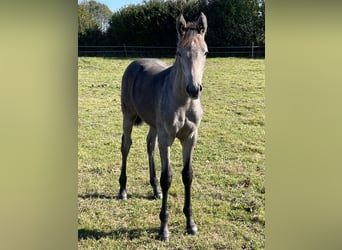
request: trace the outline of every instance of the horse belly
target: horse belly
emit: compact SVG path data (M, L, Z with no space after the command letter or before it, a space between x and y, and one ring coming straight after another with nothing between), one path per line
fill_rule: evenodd
M138 82L141 84L136 84L134 89L133 92L133 100L136 111L139 117L146 123L150 126L155 127L156 127L156 109L158 102L158 96L156 92L156 86L152 87L151 84L147 84L147 83L151 82L146 80L145 82L143 78Z

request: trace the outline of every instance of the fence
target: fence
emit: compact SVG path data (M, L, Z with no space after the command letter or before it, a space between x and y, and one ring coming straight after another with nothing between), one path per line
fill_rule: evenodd
M114 57L174 57L175 53L176 47L169 47L139 46L127 46L123 45L121 46L78 46L78 56L91 56ZM209 52L208 57L237 57L260 58L265 58L265 46L256 46L253 44L250 46L237 46L215 47L209 47Z

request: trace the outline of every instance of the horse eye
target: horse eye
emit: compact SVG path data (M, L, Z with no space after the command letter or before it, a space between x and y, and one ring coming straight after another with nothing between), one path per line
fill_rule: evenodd
M209 52L207 51L203 54L206 56L207 56Z
M181 56L181 52L178 51L176 52L177 56Z

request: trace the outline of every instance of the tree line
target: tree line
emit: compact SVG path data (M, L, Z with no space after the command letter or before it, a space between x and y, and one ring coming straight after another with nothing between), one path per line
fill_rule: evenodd
M265 31L264 27L265 19L265 4L264 0L159 0L146 0L142 4L134 5L130 5L112 13L106 5L98 3L94 1L84 1L78 5L78 39L79 45L101 45L106 46L113 45L118 45L165 46L175 46L177 37L175 28L176 18L182 13L186 20L196 20L201 11L207 16L208 22L208 29L206 39L209 46L236 46L256 44L254 45L265 45Z

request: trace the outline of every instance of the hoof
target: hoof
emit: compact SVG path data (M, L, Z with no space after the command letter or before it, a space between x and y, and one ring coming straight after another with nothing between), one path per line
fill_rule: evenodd
M191 224L187 226L186 230L188 234L194 235L198 232L198 228L196 224L195 223L191 223Z
M127 200L127 195L126 191L120 191L118 195L118 199L125 200Z
M159 235L160 240L164 242L169 242L169 236L167 236Z
M169 242L170 234L169 232L168 234L164 235L163 234L159 234L159 239L164 242Z
M162 194L163 193L159 192L158 193L153 195L153 199L155 200L160 199L162 199Z
M165 242L169 242L170 234L170 233L167 228L163 230L160 230L159 234L159 238L160 240Z

